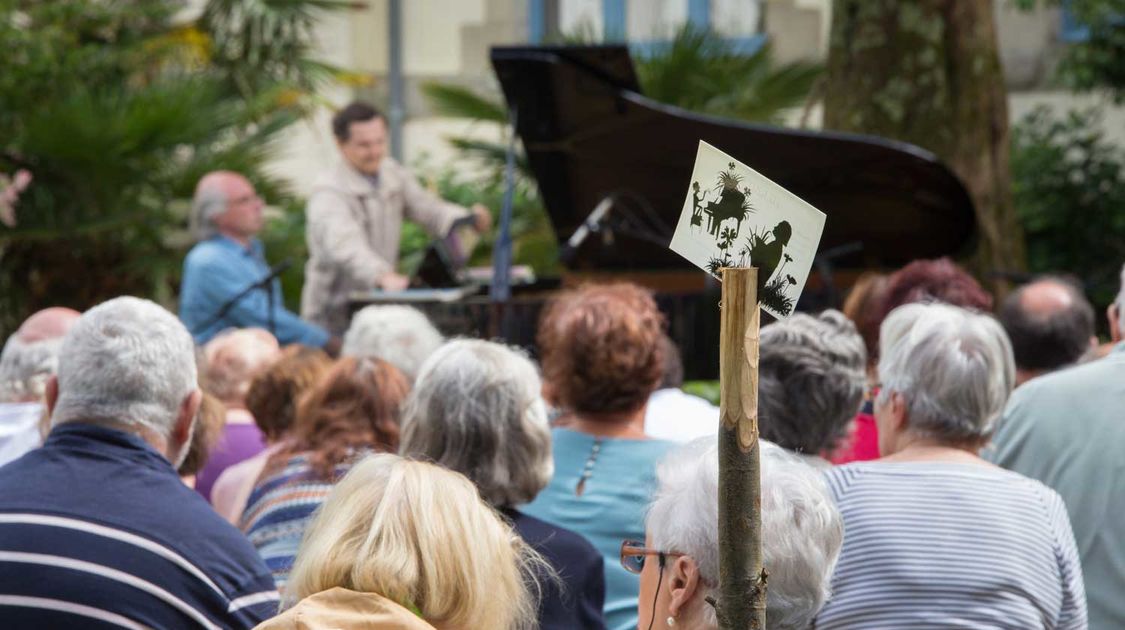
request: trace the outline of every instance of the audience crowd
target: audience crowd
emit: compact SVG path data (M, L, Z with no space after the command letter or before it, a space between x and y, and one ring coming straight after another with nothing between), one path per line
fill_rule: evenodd
M56 307L33 314L5 343L0 360L0 567L0 614L4 627L518 629L715 629L720 586L718 408L684 392L682 358L650 291L633 284L593 284L567 290L553 297L539 322L536 357L498 342L445 337L419 310L405 306L367 307L337 337L279 308L279 335L243 326L241 309L274 309L268 301L211 314L206 284L195 284L178 317L150 301L122 296L80 313ZM965 270L942 258L859 278L841 310L795 315L761 329L759 373L762 538L769 628L1025 628L1106 630L1125 627L1125 491L1121 453L1125 451L1125 280L1108 316L1110 343L1099 347L1095 314L1080 285L1063 275L1036 278L1003 297L993 317L992 298ZM196 211L201 231L236 239L242 250L215 239L194 254L193 264L262 268L260 203L247 181L225 173L201 185Z

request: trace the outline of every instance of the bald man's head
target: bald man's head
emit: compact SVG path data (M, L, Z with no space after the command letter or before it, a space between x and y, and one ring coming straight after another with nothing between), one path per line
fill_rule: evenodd
M1020 287L1006 298L999 311L999 319L1011 339L1017 367L1021 371L1037 374L1057 369L1076 362L1090 349L1094 335L1094 310L1076 286L1063 279L1046 277Z
M81 314L73 309L58 307L52 307L37 312L27 319L15 333L9 337L0 356L0 402L22 402L39 400L43 394L46 382L57 370L58 354L62 344L62 340Z

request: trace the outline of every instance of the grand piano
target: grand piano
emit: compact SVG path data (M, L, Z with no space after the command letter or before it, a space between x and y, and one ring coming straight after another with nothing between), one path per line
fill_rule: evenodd
M975 222L972 202L960 180L932 154L913 145L870 136L790 129L705 116L648 99L642 94L627 48L620 46L528 47L493 47L491 60L563 253L561 277L512 288L511 297L500 304L489 300L487 288L459 293L455 301L379 300L410 301L425 310L445 333L498 338L533 349L538 312L556 289L586 282L629 280L653 289L669 323L669 332L681 347L687 378L718 378L719 288L714 280L667 248L689 184L698 142L702 139L746 163L826 213L827 219L818 257L798 309L813 310L838 305L841 286L862 269L898 267L915 259L961 254L973 245ZM352 307L373 301L359 295Z

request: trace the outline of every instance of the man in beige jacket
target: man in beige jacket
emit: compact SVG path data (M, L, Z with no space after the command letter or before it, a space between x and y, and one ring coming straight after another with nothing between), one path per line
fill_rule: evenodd
M310 256L307 264L301 308L301 317L324 327L334 334L342 334L348 326L348 293L380 288L391 292L407 288L408 278L396 272L401 226L404 217L422 225L431 235L438 238L446 236L457 218L472 215L478 231L487 231L491 225L491 216L484 206L477 204L470 209L444 201L423 188L409 171L386 154L387 127L383 116L372 106L357 101L342 109L333 119L333 131L344 160L316 180L307 205L307 239Z

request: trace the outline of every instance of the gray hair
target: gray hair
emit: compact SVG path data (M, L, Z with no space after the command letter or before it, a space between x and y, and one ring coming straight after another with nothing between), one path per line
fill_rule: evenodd
M877 403L884 404L893 392L903 395L907 408L907 430L951 444L980 442L990 435L1014 385L1015 373L1013 353L1008 337L998 322L990 316L950 305L914 303L892 310L880 328L880 359L878 370L883 385Z
M864 342L851 321L839 311L829 310L815 316L800 314L764 327L761 332L760 354L759 413L761 436L787 449L814 455L833 446L844 433L848 423L859 410L864 394L866 357Z
M224 213L227 209L229 201L225 190L218 181L204 179L195 192L192 204L190 231L197 241L205 240L218 234L218 229L214 222L215 218Z
M535 366L522 351L489 341L459 339L445 344L426 361L404 406L400 453L406 456L423 457L465 475L477 485L484 500L497 507L509 507L530 502L548 483L553 473L551 442L546 406L540 395L541 381Z
M821 474L792 454L767 441L760 441L763 564L769 573L766 616L771 629L806 629L829 597L831 577L838 559L844 532L842 518ZM697 562L704 588L716 596L719 589L718 497L719 488L717 439L708 437L699 439L671 453L657 467L658 487L646 519L646 531L657 549L685 553ZM701 607L707 627L718 627L713 608L705 605Z
M197 372L192 338L180 321L165 309L150 301L131 297L120 297L103 303L85 312L73 326L64 339L58 367L59 396L51 420L52 426L74 421L109 424L153 431L164 438L170 435L184 399L197 389Z
M62 337L29 342L21 341L18 332L9 337L0 356L0 402L16 402L41 399L45 391L46 383L57 371L59 353L62 346Z
M416 378L422 365L444 342L443 337L423 313L412 307L401 305L375 305L365 307L354 315L343 339L341 355L382 359L398 368L412 381Z

